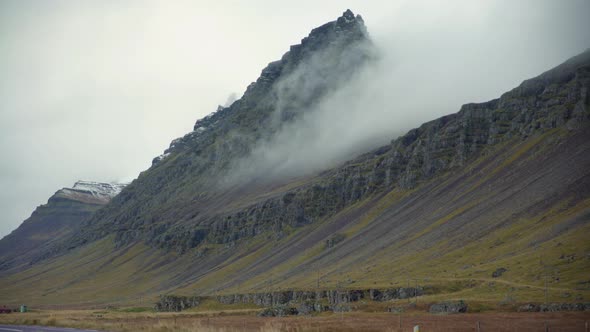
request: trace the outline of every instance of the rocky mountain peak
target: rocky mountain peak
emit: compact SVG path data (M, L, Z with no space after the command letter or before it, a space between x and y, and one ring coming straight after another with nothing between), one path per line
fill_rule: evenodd
M123 188L129 184L125 183L106 183L80 180L75 183L73 187L69 188L63 188L54 195L55 198L64 198L79 201L90 202L94 202L98 204L104 204L120 193Z
M338 20L329 22L317 28L313 29L309 35L301 41L301 45L305 45L309 43L313 45L318 42L335 43L341 42L346 43L353 43L368 38L366 27L364 21L360 15L356 15L349 9L336 19ZM293 49L294 46L290 47Z
M245 136L255 133L262 136L275 131L277 123L271 124L268 120L272 114L281 113L278 118L283 121L293 119L316 102L329 91L348 81L350 77L374 57L376 52L368 34L362 17L354 14L351 10L347 10L338 18L313 29L299 44L290 46L289 50L278 60L270 63L262 70L258 79L247 87L242 97L227 107L221 106L208 115L196 121L192 132L171 142L170 147L152 161L155 166L175 153L191 149L197 151L203 150L203 146L212 144L219 136L223 136L231 131L240 131L240 135ZM281 109L280 100L283 105L288 100L289 110Z
M361 16L359 15L355 16L353 12L349 9L347 9L343 14L342 16L337 19L337 24L341 25L346 25L354 23L358 24L360 26L364 26L364 22Z
M346 19L351 20L355 18L354 13L349 9L348 9L343 13L342 17Z
M173 140L163 154L153 159L152 166L141 175L81 228L74 243L68 243L69 247L75 246L108 233L118 233L117 242L124 243L143 236L143 232L129 233L118 230L140 228L146 230L164 225L152 238L156 239L167 229L172 213L177 222L188 217L178 209L163 212L161 200L157 203L153 200L162 197L178 206L194 206L205 202L224 190L226 178L239 173L240 163L250 157L255 148L272 141L288 123L293 123L308 113L314 112L325 97L341 88L349 82L376 58L376 49L369 37L362 18L348 10L334 20L314 29L296 45L292 45L281 58L267 65L255 82L251 83L241 97L226 107L220 107L214 112L197 121L193 130L180 138ZM206 213L199 213L199 218L203 218ZM235 182L252 180L245 178ZM201 238L197 233L195 241Z

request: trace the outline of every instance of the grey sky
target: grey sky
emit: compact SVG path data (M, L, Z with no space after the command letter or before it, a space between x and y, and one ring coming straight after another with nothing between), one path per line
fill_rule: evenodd
M213 111L234 92L239 96L267 63L280 58L290 45L298 43L311 29L337 17L348 7L363 16L371 35L386 54L388 65L376 79L384 84L372 84L378 99L386 99L390 92L404 89L405 100L398 105L393 97L388 112L396 112L404 123L392 123L392 138L402 130L441 115L456 111L463 103L488 100L590 47L590 0L558 1L366 1L190 1L5 1L0 2L0 183L0 236L6 235L59 188L72 185L78 179L105 181L129 181L150 166L152 158L162 153L171 140L190 131L195 121Z

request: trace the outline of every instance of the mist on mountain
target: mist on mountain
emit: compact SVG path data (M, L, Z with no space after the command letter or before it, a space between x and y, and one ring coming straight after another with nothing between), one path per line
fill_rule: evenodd
M278 144L298 155L298 163L287 162L284 168L294 170L305 167L312 171L343 160L340 156L385 143L408 129L433 118L456 111L462 102L492 99L521 81L582 51L590 45L590 21L586 18L590 3L584 0L564 1L483 2L459 1L444 4L433 1L350 2L345 5L337 1L303 1L292 7L261 1L246 4L224 3L204 7L196 2L145 2L141 4L109 2L47 4L27 1L3 1L0 5L0 45L8 51L1 55L0 68L4 74L0 82L0 128L3 135L0 140L0 183L6 190L0 194L0 205L5 217L0 225L0 236L7 234L58 188L66 186L81 178L103 181L132 181L175 138L189 131L195 120L215 110L217 104L229 105L234 98L226 98L232 92L242 93L248 82L256 78L261 67L280 56L288 45L298 41L312 28L338 15L349 6L365 18L373 40L380 50L381 63L357 82L365 91L354 91L355 82L341 89L359 98L337 98L322 103L335 105L330 112L306 115L300 131L293 128L300 136L319 137L319 143L308 151L295 152L308 141L295 139L301 144ZM331 144L345 146L332 158L321 150ZM267 154L284 160L282 147L269 147ZM337 129L324 131L324 117ZM344 136L359 138L353 147ZM322 137L334 132L340 137L331 140ZM309 159L320 153L321 158L308 165ZM284 141L294 136L285 128Z

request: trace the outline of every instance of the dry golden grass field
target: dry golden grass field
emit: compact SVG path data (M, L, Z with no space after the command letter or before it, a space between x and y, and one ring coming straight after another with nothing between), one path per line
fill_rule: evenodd
M137 331L163 332L168 331L190 332L195 331L215 332L256 331L264 332L279 331L411 331L415 325L420 325L422 331L478 331L482 332L493 331L584 331L588 331L586 326L590 323L590 312L535 313L495 312L452 315L438 315L428 314L423 311L407 312L402 314L357 312L349 313L326 313L316 316L297 316L277 318L256 317L257 309L232 309L225 311L209 311L174 313L130 312L115 310L41 310L22 314L18 313L0 315L0 324L56 326L126 332Z

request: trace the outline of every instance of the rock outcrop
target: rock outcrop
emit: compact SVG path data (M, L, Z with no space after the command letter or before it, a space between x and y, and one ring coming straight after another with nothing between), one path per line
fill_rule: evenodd
M103 183L91 181L77 181L72 188L64 188L60 190L50 199L63 198L80 201L85 203L105 205L107 203L121 192L128 184L126 183Z
M219 302L225 304L253 304L269 308L282 307L289 305L297 306L299 312L305 314L311 312L320 312L328 310L337 311L351 311L349 304L363 300L386 301L397 299L404 299L424 295L424 289L420 287L418 288L396 288L381 290L376 289L342 290L298 291L290 291L270 292L243 294L221 295L216 297Z
M262 317L283 317L291 315L296 315L300 312L295 308L283 306L276 306L278 307L266 308L262 310L262 311L257 314L257 316Z
M183 310L198 306L202 300L200 297L195 296L189 297L185 296L163 295L155 305L153 310L160 312L179 312Z
M549 312L572 311L590 311L590 303L554 303L540 304L528 303L518 307L518 312Z
M547 304L542 304L538 306L539 311L544 312L548 312L571 311L590 311L590 303L549 303Z
M504 273L508 271L507 269L502 267L495 270L492 274L492 278L496 278L501 277Z
M443 302L431 305L429 309L429 313L442 314L447 314L466 313L468 309L468 305L462 301L457 301L455 302Z

